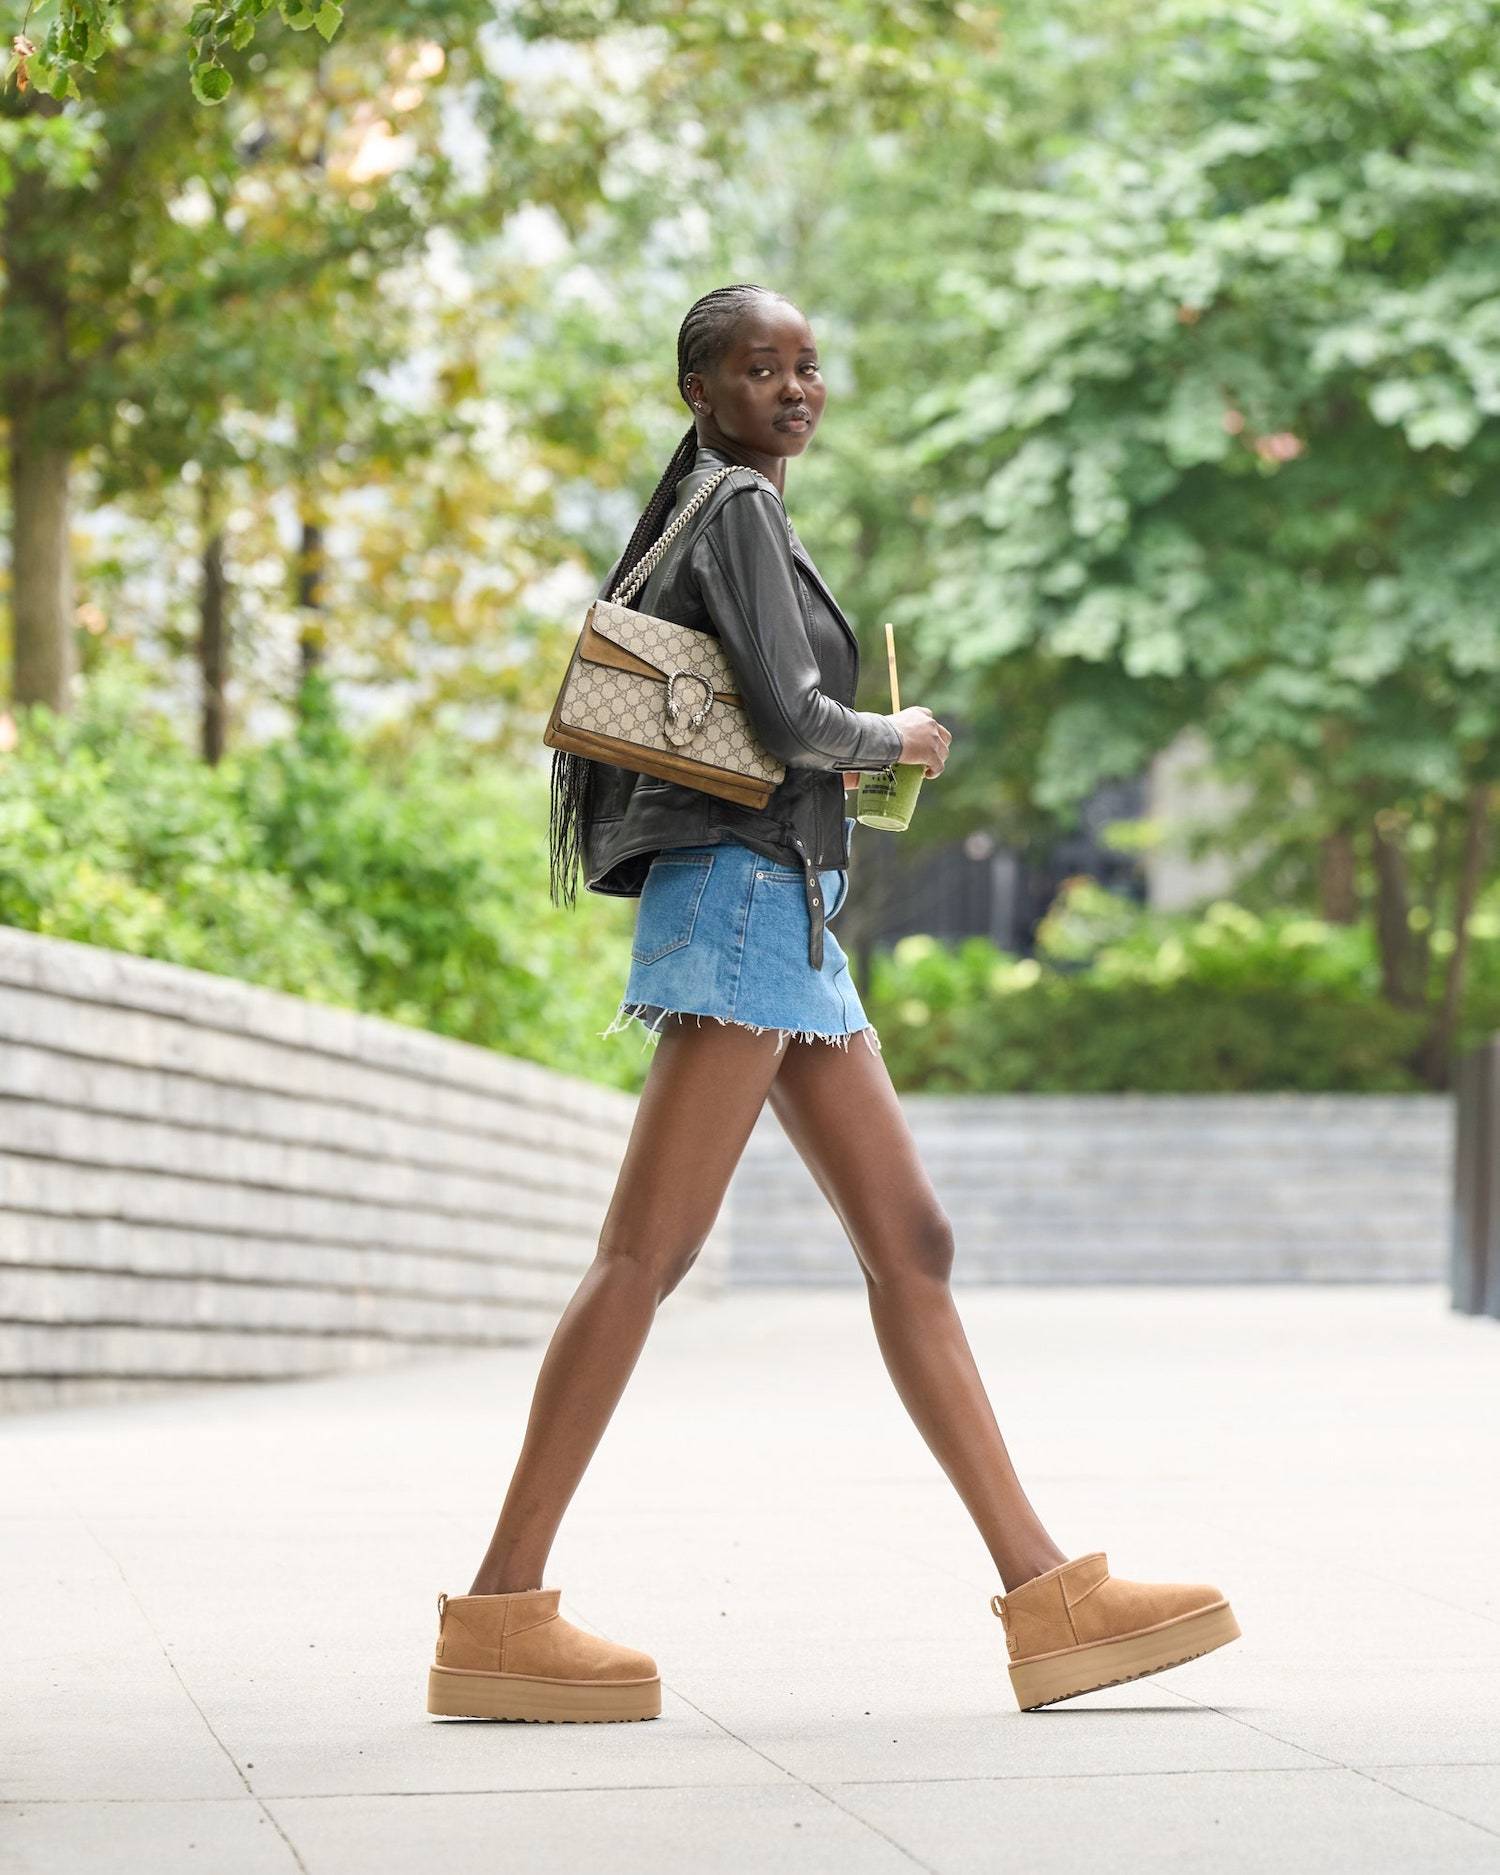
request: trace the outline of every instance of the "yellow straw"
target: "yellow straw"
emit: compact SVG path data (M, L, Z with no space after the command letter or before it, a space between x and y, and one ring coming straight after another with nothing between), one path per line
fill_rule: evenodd
M900 707L893 627L891 622L887 621L885 627L890 687L893 713L899 713Z

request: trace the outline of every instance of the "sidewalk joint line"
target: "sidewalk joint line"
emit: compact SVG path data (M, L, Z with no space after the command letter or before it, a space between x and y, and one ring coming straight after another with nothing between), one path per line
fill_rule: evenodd
M1400 1788L1376 1776L1369 1770L1349 1765L1351 1771L1378 1787L1462 1823L1469 1824L1493 1840L1500 1839L1500 1829L1495 1829L1473 1817L1449 1809L1434 1800Z
M255 1803L287 1848L300 1875L309 1875L306 1865L291 1838L260 1796L250 1785L243 1769L218 1733L184 1679L166 1644L125 1572L119 1559L84 1517L79 1515L78 1520L90 1538L114 1567L124 1587L157 1644L168 1667L214 1743L228 1760L250 1799Z
M664 1689L670 1691L709 1723L780 1771L810 1794L818 1797L874 1835L885 1841L926 1875L939 1875L939 1871L923 1861L886 1832L837 1801L830 1793L774 1759L764 1750L737 1734L728 1726L664 1681Z

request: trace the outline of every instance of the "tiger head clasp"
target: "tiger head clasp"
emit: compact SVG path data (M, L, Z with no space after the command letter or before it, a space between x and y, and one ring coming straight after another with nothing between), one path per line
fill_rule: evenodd
M668 675L665 711L665 732L667 739L678 746L693 739L701 729L714 702L714 690L709 680L699 673L682 668L674 668ZM683 707L676 696L676 685L681 678L696 682L702 686L704 694L701 704L691 711L685 730L678 727Z

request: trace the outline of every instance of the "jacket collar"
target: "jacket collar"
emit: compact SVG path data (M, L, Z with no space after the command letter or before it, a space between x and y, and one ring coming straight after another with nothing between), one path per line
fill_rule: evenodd
M794 559L825 600L832 614L849 639L858 660L859 654L859 641L851 625L796 534L788 516L789 535ZM706 466L711 470L732 463L733 459L714 447L698 443L694 471Z

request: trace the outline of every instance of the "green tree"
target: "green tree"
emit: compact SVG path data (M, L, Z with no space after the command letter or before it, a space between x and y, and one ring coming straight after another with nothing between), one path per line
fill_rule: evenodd
M1120 31L1081 41L1038 29L1014 61L1033 75L1062 49L1077 95L1095 99L1083 129L1038 139L1030 110L996 111L989 184L966 194L967 228L947 221L921 341L939 337L958 367L914 397L902 478L927 509L929 576L899 607L978 731L953 765L1027 763L1022 782L1039 806L1066 815L1103 779L1135 773L1186 724L1202 728L1225 772L1252 785L1255 831L1358 842L1390 1002L1428 1014L1421 1059L1434 1082L1445 1075L1500 772L1500 532L1493 523L1500 490L1500 181L1492 157L1500 110L1499 9L1488 0L1324 0L1217 7L1155 0ZM1018 694L1048 703L1040 741L1012 734ZM1441 924L1452 934L1439 956L1428 939Z
M215 55L234 82L224 111L204 111L172 76L182 52L170 6L135 12L127 32L110 5L76 7L36 71L89 67L86 109L74 110L77 88L4 90L0 172L6 218L3 404L10 440L16 534L13 657L16 697L66 707L74 660L69 525L70 478L81 451L112 450L116 487L151 496L188 461L209 476L200 555L209 569L220 564L213 493L241 445L224 436L224 412L235 407L276 420L291 438L258 462L269 484L297 476L302 517L294 579L307 667L319 660L335 603L324 578L330 492L371 468L397 482L413 449L451 432L450 417L386 428L370 389L370 367L401 351L400 322L377 319L387 275L440 230L464 247L492 242L519 208L550 209L575 237L608 197L608 215L638 238L723 171L750 104L812 86L829 118L852 96L895 118L932 86L966 90L965 54L991 31L983 13L880 5L856 19L833 0L791 16L692 14L658 5L523 7L506 21L512 37L497 47L489 8L446 12L437 41L431 16L392 0L367 0L326 50L319 33L296 35L328 14L251 4L193 14L192 35L228 36ZM457 181L441 138L443 99L469 116L483 150L483 176L470 187ZM384 175L360 177L362 131L394 141L397 127L416 151ZM59 120L75 161L62 175L53 134ZM435 49L439 67L413 79L412 58ZM219 607L225 580L211 571L204 582ZM414 88L434 101L418 113L405 100ZM207 213L184 219L184 196L206 204ZM539 41L568 57L533 59ZM210 607L203 639L222 639Z
M334 73L286 62L271 75L264 54L248 55L241 109L209 113L166 81L179 51L170 32L170 8L145 9L128 44L97 73L87 111L60 121L56 101L32 94L0 96L11 134L4 200L4 300L0 307L0 410L8 433L13 525L12 669L16 700L66 709L75 664L70 518L76 465L89 460L101 495L157 504L188 463L214 480L241 467L241 446L224 431L228 411L292 423L293 442L257 442L266 479L318 478L326 450L380 442L383 416L366 375L401 350L401 332L381 310L379 284L452 208L451 174L438 149L440 122L431 94L461 57L414 76L421 41L352 37ZM361 168L384 106L415 147L400 179L369 178ZM448 25L461 52L464 18L454 15ZM73 160L65 167L57 157L60 130ZM205 553L215 533L211 507L205 518Z

